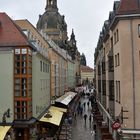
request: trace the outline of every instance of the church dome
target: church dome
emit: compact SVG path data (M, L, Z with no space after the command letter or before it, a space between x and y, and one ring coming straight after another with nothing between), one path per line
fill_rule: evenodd
M37 23L37 29L41 30L42 29L51 29L51 28L55 29L59 29L63 31L67 30L67 25L65 21L64 16L61 16L58 11L57 4L57 0L47 0L47 4L45 10L46 10L43 15L39 15L39 19Z
M59 15L61 14L58 12L57 4L57 0L47 0L47 4L45 10L46 10L43 14L39 16L39 19L37 23L37 28L39 31L43 31L47 35L54 41L57 40L61 39L60 40L65 42L68 39L67 34L67 25L65 21L65 19L63 15Z

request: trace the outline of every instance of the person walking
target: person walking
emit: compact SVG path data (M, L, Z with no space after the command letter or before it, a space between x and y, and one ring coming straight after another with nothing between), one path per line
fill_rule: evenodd
M91 121L92 117L90 113L89 118L89 122L91 125Z
M83 108L81 107L80 107L80 114L81 116L83 112Z
M83 106L85 110L86 103L84 101Z
M74 120L76 121L77 120L76 117L76 112L74 112Z
M88 109L89 107L89 100L87 103Z
M86 125L87 114L84 114L84 119Z

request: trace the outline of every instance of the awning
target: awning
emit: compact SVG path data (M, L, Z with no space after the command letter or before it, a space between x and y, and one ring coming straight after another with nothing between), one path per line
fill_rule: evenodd
M63 108L52 106L49 108L60 111L61 112L66 113L67 111L68 110Z
M48 113L47 113L39 120L42 122L46 122L59 126L63 115L63 112L59 111L52 107L50 107ZM48 115L49 113L49 117Z
M68 92L64 94L64 95L57 99L56 100L55 102L57 102L61 103L65 105L68 105L75 96L77 93L73 92Z
M11 127L12 126L0 126L0 140L4 140L4 139L6 135L6 134Z

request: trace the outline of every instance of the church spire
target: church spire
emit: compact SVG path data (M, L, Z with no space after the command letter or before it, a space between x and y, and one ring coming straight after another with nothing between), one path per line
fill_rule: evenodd
M58 11L57 4L57 0L47 0L47 4L45 10L48 11L56 11L54 12Z
M76 43L74 31L72 28L71 38L70 36L70 42L71 42L73 47L76 47Z
M70 40L76 41L75 40L74 30L72 28L72 32Z

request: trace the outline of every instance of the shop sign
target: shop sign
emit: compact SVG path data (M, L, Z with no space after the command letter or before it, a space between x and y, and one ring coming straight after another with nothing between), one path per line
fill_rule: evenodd
M112 125L112 129L114 130L118 130L121 126L121 124L117 121L115 121Z

